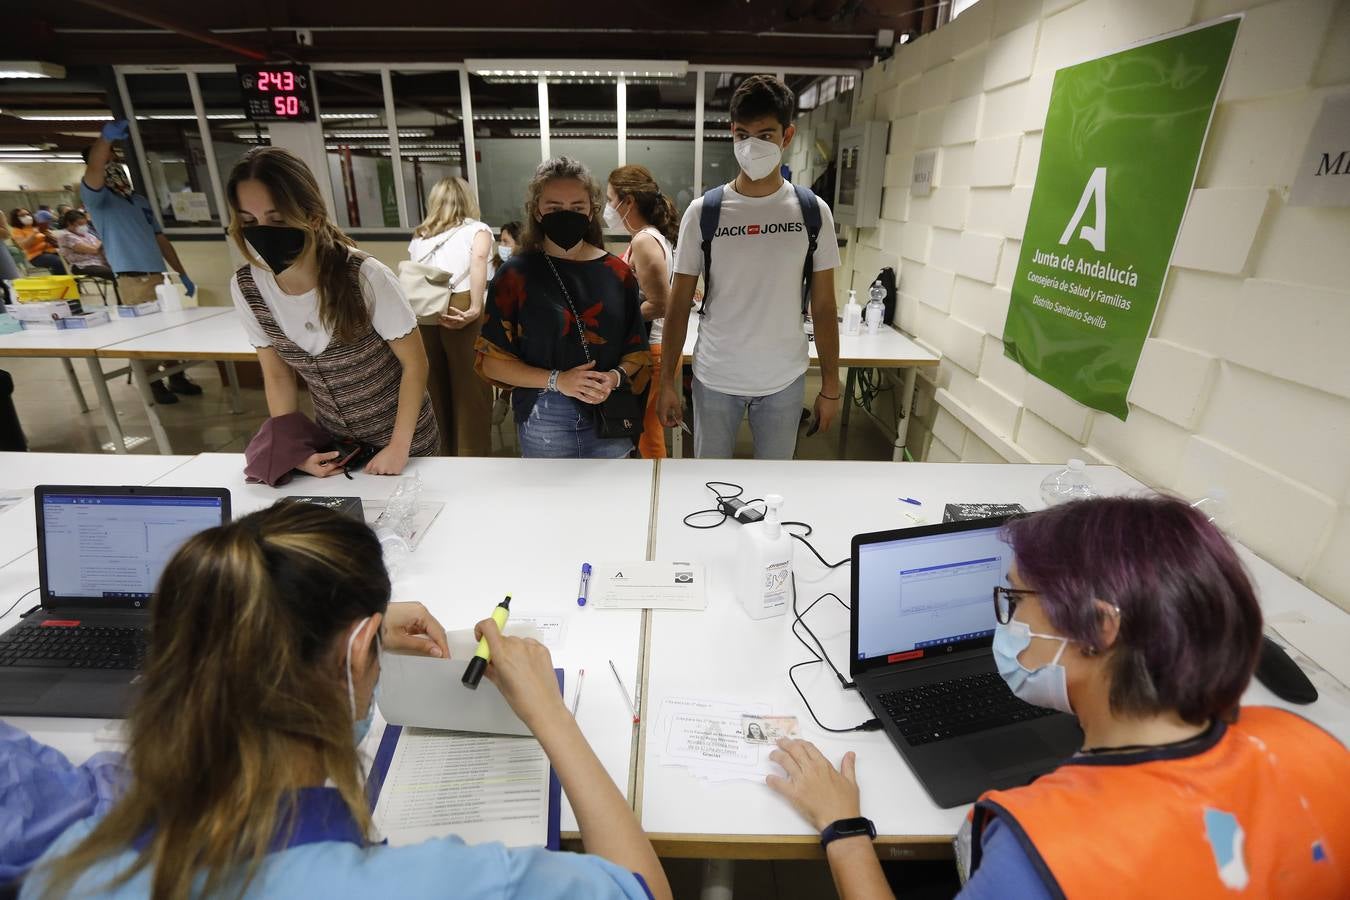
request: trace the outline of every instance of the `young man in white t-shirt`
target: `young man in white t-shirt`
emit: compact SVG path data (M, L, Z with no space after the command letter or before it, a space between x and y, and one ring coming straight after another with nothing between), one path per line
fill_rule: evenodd
M745 79L732 95L730 112L735 154L742 171L724 188L717 227L710 248L712 261L694 358L693 404L695 454L701 458L731 458L741 421L749 415L756 459L792 459L804 398L808 350L801 312L804 262L809 248L806 219L794 187L780 175L781 158L794 133L795 96L780 79L758 75ZM660 416L667 426L679 426L683 411L677 384L694 291L705 265L701 226L703 197L692 202L683 217L674 262L675 277L663 335ZM813 404L818 428L827 431L840 410L839 350L833 273L840 263L832 216L826 202L817 198L820 226L810 280L810 306L823 385Z

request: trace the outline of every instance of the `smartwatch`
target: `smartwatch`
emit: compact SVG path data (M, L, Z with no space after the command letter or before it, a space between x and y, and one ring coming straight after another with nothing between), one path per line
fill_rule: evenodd
M545 389L546 392L558 392L559 390L557 384L560 373L559 370L551 370Z
M820 843L823 848L838 839L863 835L869 836L869 840L875 840L876 830L872 821L865 817L859 817L837 820L826 827L821 833Z

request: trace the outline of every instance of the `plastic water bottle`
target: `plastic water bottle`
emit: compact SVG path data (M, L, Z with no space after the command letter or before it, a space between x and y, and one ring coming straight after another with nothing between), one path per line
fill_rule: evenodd
M886 295L886 290L879 280L873 282L869 290L870 301L867 306L865 315L867 332L870 336L878 334L883 320L885 311L884 304L884 299Z
M1088 478L1083 460L1077 458L1068 460L1067 466L1047 476L1041 483L1040 491L1043 502L1048 507L1074 500L1098 497L1098 493L1092 486Z
M1231 510L1227 491L1220 487L1211 487L1205 496L1194 502L1190 505L1204 514L1209 521L1222 531L1230 531L1231 523L1230 519Z
M373 530L380 542L384 566L391 577L396 575L405 564L412 552L411 543L378 520Z
M857 299L857 293L855 289L850 289L848 301L845 307L843 318L845 335L855 336L861 333L863 310Z

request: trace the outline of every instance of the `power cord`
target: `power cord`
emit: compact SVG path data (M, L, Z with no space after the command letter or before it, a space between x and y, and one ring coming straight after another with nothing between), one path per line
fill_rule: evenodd
M744 488L734 483L715 481L705 482L705 487L713 493L717 505L713 508L696 511L685 516L682 521L687 527L704 530L720 527L730 518L736 518L738 510L765 502L761 497L742 502L738 507L730 505L730 501L738 500L743 496ZM798 521L783 521L783 527L798 526L805 529L804 535L788 531L789 535L806 546L822 565L829 569L838 568L849 563L851 558L846 558L834 563L828 562L807 539L813 532L812 525ZM699 516L718 516L717 520L706 524L691 522ZM722 493L718 487L732 489L735 493ZM762 517L762 512L758 517L749 521L756 521Z
M797 606L797 594L794 574L792 580L793 594L792 605L793 621L791 627L792 633L814 658L788 666L787 672L789 680L816 725L828 733L842 733L876 731L882 727L880 720L874 717L856 726L841 728L828 727L820 721L795 678L795 671L801 667L821 663L827 665L838 680L843 689L855 689L857 684L846 679L832 661L820 640L805 622L804 617L822 600L829 596L847 611L852 608L836 594L831 592L820 595L799 613ZM811 639L815 646L807 642L798 629L799 625Z
M23 594L2 614L0 614L0 620L8 615L27 597L38 590L40 587L34 587ZM35 610L41 607L39 606L21 615L21 618L27 617Z

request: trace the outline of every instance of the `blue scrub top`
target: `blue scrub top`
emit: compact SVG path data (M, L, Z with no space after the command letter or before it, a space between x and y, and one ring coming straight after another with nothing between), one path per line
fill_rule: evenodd
M143 272L154 273L166 271L165 262L156 238L161 229L147 200L141 194L132 194L130 198L125 198L106 187L94 190L81 180L80 191L82 200L104 243L103 250L114 272Z
M550 851L543 848L507 848L497 843L469 846L453 836L407 846L364 845L335 788L308 788L299 792L297 823L288 840L268 853L243 898L285 897L368 898L378 897L443 898L452 894L459 900L598 898L621 900L650 900L651 895L641 877L596 856ZM147 868L111 892L105 885L134 864L138 851L130 848L84 871L67 896L128 900L150 897L152 873ZM68 829L26 878L20 900L35 900L43 894L42 864L73 848L92 830L98 819L85 819Z

